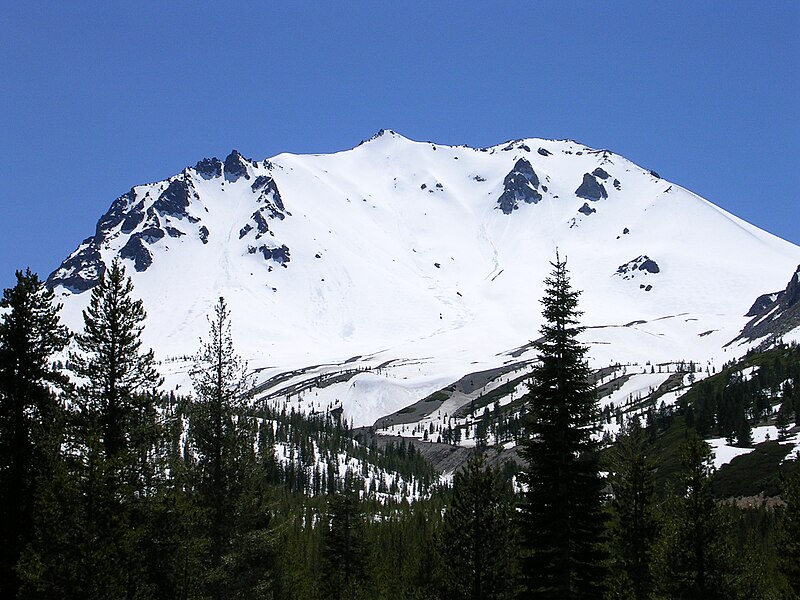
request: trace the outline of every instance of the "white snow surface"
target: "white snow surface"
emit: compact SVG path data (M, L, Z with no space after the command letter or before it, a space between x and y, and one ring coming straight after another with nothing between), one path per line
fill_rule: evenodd
M325 155L281 155L246 165L250 179L203 178L190 167L171 180L135 187L146 210L174 178L190 179L196 193L187 211L192 218L163 217L161 222L185 233L180 237L166 236L148 245L154 264L138 273L130 260L123 261L148 312L143 342L156 350L170 387L188 386L186 357L196 353L218 297L223 295L231 308L235 346L262 382L276 374L308 367L370 369L298 400L323 406L341 404L354 425L366 425L419 399L469 373L512 361L508 352L538 338L543 281L557 252L567 259L573 287L582 291L580 305L591 366L686 360L722 363L747 351L747 345L724 348L748 320L743 316L757 296L782 287L800 260L800 248L751 225L677 185L658 178L617 154L593 150L573 141L529 139L482 150L411 141L389 130L351 150ZM505 214L496 207L506 176L523 156L531 163L540 181L541 200ZM251 186L260 174L274 178L287 212L285 219L268 219L269 231L256 241L256 230L239 235L260 205ZM602 182L609 197L589 203L597 212L586 216L577 211L587 200L575 196L584 175L601 166L611 177ZM76 294L58 287L65 322L78 331L90 292ZM131 237L118 226L103 241L100 252L107 265ZM283 266L247 249L259 245L290 248L290 261ZM645 255L658 264L659 272L633 271L623 280L617 268ZM205 244L197 233L202 225L210 232Z

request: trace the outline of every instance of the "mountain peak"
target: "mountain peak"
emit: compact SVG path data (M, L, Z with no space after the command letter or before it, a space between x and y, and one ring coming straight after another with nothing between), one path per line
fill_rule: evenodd
M483 150L413 141L385 128L363 150L311 155L284 154L255 163L234 149L223 159L206 157L189 170L163 181L134 187L114 201L90 237L77 247L47 281L62 297L69 324L79 327L89 291L115 257L122 258L148 311L149 344L164 358L188 355L206 326L205 316L220 295L225 296L242 326L236 337L242 353L257 368L293 369L339 361L351 356L376 357L370 368L394 360L423 369L386 382L376 371L345 395L367 404L385 396L387 413L399 408L422 386L441 386L442 378L463 375L474 361L493 369L507 357L506 352L525 345L540 324L535 302L556 246L569 254L576 288L584 290L584 308L592 337L591 360L659 361L684 358L709 359L741 330L745 306L766 290L782 288L800 260L800 248L714 210L705 201L675 185L667 198L664 183L622 157L576 144L531 138ZM363 409L361 424L379 409Z
M252 162L245 158L235 149L233 149L223 163L226 181L234 182L243 177L249 180L250 176L247 169L247 164L252 164Z
M360 142L357 146L360 146L380 140L394 140L411 142L411 140L391 129L381 129L369 138Z

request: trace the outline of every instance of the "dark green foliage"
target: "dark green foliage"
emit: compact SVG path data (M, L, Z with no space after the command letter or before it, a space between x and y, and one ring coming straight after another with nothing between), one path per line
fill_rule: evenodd
M157 393L152 354L140 348L144 311L119 263L114 264L93 293L71 362L79 386L73 389L51 362L68 340L52 297L31 273L17 275L18 285L4 294L0 319L0 484L2 549L0 596L30 598L261 598L302 599L343 598L396 599L505 598L522 582L522 597L598 598L602 581L608 584L608 598L797 598L798 581L798 477L794 461L782 464L784 509L742 508L712 498L775 489L776 467L788 449L770 441L722 468L711 485L707 447L693 438L679 454L688 421L746 444L749 426L769 417L770 398L782 400L780 418L789 423L796 413L800 353L794 346L747 357L745 365L761 367L750 380L735 375L733 366L699 384L681 401L683 413L653 404L647 414L651 429L631 426L608 453L612 499L603 506L594 440L598 415L582 347L577 342L577 293L570 289L564 264L557 259L544 301L546 323L538 347L541 359L528 396L498 406L519 380L511 380L474 401L476 437L502 441L518 435L524 422L525 495L513 497L508 466L492 471L477 457L455 476L453 489L437 486L438 477L411 440L388 440L351 430L338 412L304 415L289 407L249 402L246 369L233 350L228 309L221 300L192 371L197 393L193 399ZM764 474L751 490L735 484L742 470ZM465 432L458 429L425 431L452 441ZM339 475L343 454L353 469L345 482ZM513 501L519 502L520 520L511 519ZM526 547L517 547L516 524ZM622 419L609 408L603 417ZM655 473L649 457L660 456Z
M610 546L611 550L609 598L627 598L642 600L650 597L652 590L652 571L653 550L659 530L654 478L655 464L638 418L634 418L621 433L610 453L609 458L611 471L610 482L613 494L611 505L613 517L610 524Z
M53 293L45 288L35 273L16 271L16 286L3 291L0 307L6 310L0 318L0 597L12 597L16 595L19 582L14 567L27 543L31 541L33 533L34 498L37 484L52 478L52 453L57 451L63 418L63 409L53 390L53 386L62 387L66 381L53 363L53 355L65 347L69 339L68 331L59 322L58 313L61 306L54 303Z
M521 454L526 463L520 479L529 487L521 507L521 538L523 546L521 577L524 598L597 598L602 596L601 583L604 579L602 542L604 527L602 502L604 485L598 470L598 443L594 438L599 426L599 411L585 356L587 350L576 340L581 328L577 325L579 292L571 288L565 262L556 258L553 272L545 281L542 337L536 344L539 361L534 370L530 386L529 409L525 423L527 436L522 445Z
M656 564L658 597L678 599L728 599L736 597L739 570L735 558L729 514L716 503L711 494L712 455L708 444L695 435L690 435L683 446L681 456L682 462L677 493L667 498L663 532L658 546Z
M692 425L702 437L722 436L742 447L752 446L751 427L769 420L771 413L772 397L782 397L783 417L796 421L800 412L800 403L795 392L796 382L800 380L800 347L794 345L782 346L759 353L751 353L738 363L726 365L721 372L694 385L680 401L683 412L691 415ZM742 369L755 366L756 373L750 378L742 377Z
M516 551L514 518L514 497L508 480L504 480L498 472L486 465L485 457L477 452L454 476L452 498L444 513L441 537L441 551L444 570L443 575L446 598L458 598L477 600L497 600L511 597L513 589L513 567Z
M795 463L789 463L779 466L791 451L791 446L787 444L782 444L776 440L771 440L760 444L751 452L736 457L730 462L724 465L714 473L712 480L712 492L715 498L722 499L745 496L756 496L763 493L767 496L773 497L780 494L779 468L787 474L794 471Z
M800 471L796 471L793 475L784 478L783 484L782 495L785 505L782 511L782 520L778 543L779 565L794 598L800 598Z
M151 391L161 382L155 370L152 351L142 353L140 340L145 314L141 302L131 298L132 284L117 261L92 291L89 306L84 312L84 332L75 338L80 353L70 353L70 367L82 379L72 403L65 430L51 456L53 476L40 487L34 516L35 534L20 566L26 596L76 596L90 598L148 596L154 592L146 577L149 542L145 534L150 517L150 504L155 495L157 465L152 459L158 437L155 401Z
M269 461L269 456L258 457L255 450L258 432L257 421L245 411L246 402L251 385L246 366L234 351L229 310L223 298L219 298L214 316L210 321L210 337L197 354L191 375L196 394L188 409L188 449L192 457L189 475L194 491L194 501L200 513L201 539L207 538L208 555L203 560L204 589L211 598L247 597L253 594L265 595L269 592L272 551L270 540L270 513L267 492L267 478L265 468ZM270 445L264 441L260 448L266 453Z
M88 437L90 428L97 428L105 458L112 460L127 452L139 452L153 411L153 397L144 393L155 389L162 382L156 370L153 351L141 352L141 336L146 316L142 302L132 297L133 286L119 260L115 260L92 291L89 305L83 313L84 331L74 337L80 352L70 353L70 369L86 382L80 386L76 401L81 413L80 417Z
M333 600L367 597L364 585L365 581L367 553L364 536L364 514L357 492L348 485L344 492L336 493L329 497L328 504L322 531L322 588L324 597Z

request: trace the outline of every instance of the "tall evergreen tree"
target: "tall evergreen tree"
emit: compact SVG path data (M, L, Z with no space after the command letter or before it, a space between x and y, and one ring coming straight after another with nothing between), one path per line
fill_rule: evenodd
M551 274L545 281L545 294L542 300L544 323L541 328L541 338L536 343L539 363L534 368L527 400L526 436L520 452L526 463L520 478L527 488L521 510L521 536L523 547L521 566L522 596L528 598L597 598L602 595L603 561L602 539L604 528L602 502L604 482L599 476L597 435L599 424L599 411L585 356L587 350L576 339L582 329L578 324L578 292L571 287L565 262L557 256Z
M613 598L642 600L652 597L652 569L653 551L659 529L656 509L654 473L655 464L648 451L646 435L638 418L634 418L622 431L610 453L611 476L610 481L613 494L611 505L613 517L611 524L611 556L609 596Z
M78 402L86 422L95 420L105 457L111 460L124 452L132 450L137 434L152 412L154 402L152 396L147 394L162 383L156 369L153 350L143 352L141 337L146 316L142 301L132 297L133 285L119 259L115 259L92 292L89 305L83 313L84 331L74 337L80 352L70 353L71 370L85 382L79 389Z
M503 480L499 473L486 464L484 455L475 453L465 466L454 475L452 500L444 513L441 540L441 550L444 573L446 596L453 599L494 600L512 597L512 567L515 555L515 531L513 526L514 504L510 482Z
M61 405L55 394L55 388L63 386L66 380L54 364L53 355L65 348L69 340L68 329L60 324L58 315L61 305L55 303L53 293L29 270L16 272L16 286L4 290L0 308L7 310L0 317L0 597L16 597L19 585L15 568L24 546L32 540L34 501L37 478L47 479L51 476L47 452L58 449L58 425L63 422Z
M269 586L270 547L267 533L270 519L266 493L267 477L256 454L257 427L247 410L246 401L251 388L251 381L246 365L234 351L229 310L223 298L219 298L214 316L210 321L210 339L201 346L190 373L196 394L189 408L189 433L190 450L194 459L196 501L205 515L209 544L206 590L211 597L217 598L258 593L263 595ZM249 572L247 586L231 586L231 578L235 572L255 560L260 563L257 576Z
M80 571L86 597L128 597L141 595L147 584L141 572L146 568L142 546L148 542L140 536L142 521L146 519L144 501L151 493L154 463L149 459L157 442L155 391L162 381L156 370L153 350L143 351L141 337L146 316L142 301L133 298L133 285L119 259L115 259L92 291L87 309L83 311L84 331L74 337L79 351L70 353L70 368L81 379L74 405L77 409L75 438L84 507L84 524Z

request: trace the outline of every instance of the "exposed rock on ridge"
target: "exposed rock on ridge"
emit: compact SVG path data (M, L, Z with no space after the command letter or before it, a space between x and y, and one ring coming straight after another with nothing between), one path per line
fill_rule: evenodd
M745 316L753 317L745 326L739 336L732 341L764 339L759 345L764 348L786 333L800 326L800 264L784 290L763 295L758 297Z
M536 204L542 199L542 195L538 190L540 184L539 179L529 161L521 157L504 179L504 191L496 202L504 214L509 214L519 206L519 201Z

